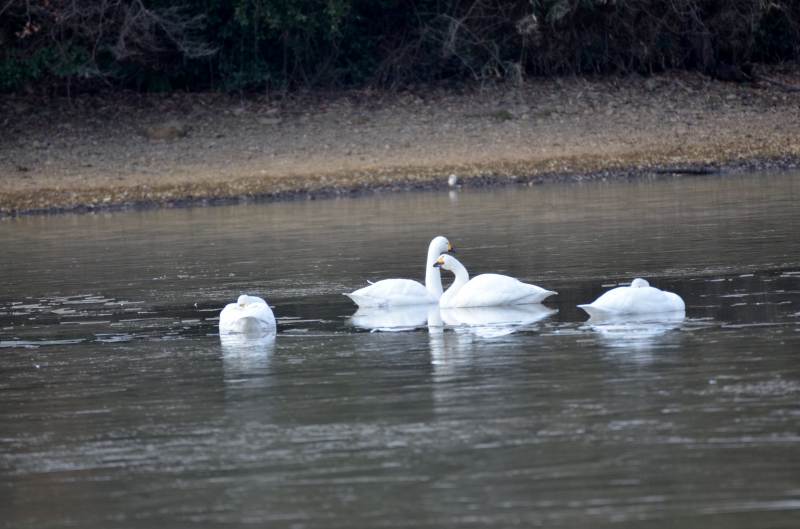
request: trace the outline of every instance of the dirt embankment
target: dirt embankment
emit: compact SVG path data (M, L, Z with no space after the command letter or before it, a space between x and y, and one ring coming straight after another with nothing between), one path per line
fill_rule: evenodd
M800 93L773 85L745 85L716 82L697 74L675 73L649 78L564 79L528 82L524 85L462 92L442 91L394 94L355 93L295 96L281 99L255 96L244 99L212 94L149 95L119 94L38 103L30 98L6 97L0 100L0 215L150 205L201 203L219 200L340 194L375 188L418 188L446 186L448 175L457 174L462 185L608 177L652 172L652 168L726 166L764 161L790 166L800 159ZM800 69L770 73L786 84L800 84Z

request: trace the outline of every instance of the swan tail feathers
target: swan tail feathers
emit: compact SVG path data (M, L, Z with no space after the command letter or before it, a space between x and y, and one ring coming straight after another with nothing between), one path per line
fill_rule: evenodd
M539 289L532 292L521 300L524 303L540 303L550 296L558 294L557 292L543 289Z
M343 295L347 297L351 300L358 305L360 305L361 301L359 301L363 299L363 296L359 295L354 292L350 293L344 293Z
M577 306L589 314L590 317L601 317L609 314L609 312L594 306L591 304L582 304Z
M385 300L377 299L373 297L357 294L355 292L343 294L350 298L357 306L362 307L378 307L385 306L386 304Z

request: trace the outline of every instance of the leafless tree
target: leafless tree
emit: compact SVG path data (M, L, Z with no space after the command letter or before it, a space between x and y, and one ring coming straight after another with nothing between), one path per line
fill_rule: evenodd
M143 62L156 62L162 55L177 54L187 58L197 58L211 55L216 51L199 37L204 21L201 15L190 15L180 7L157 9L147 7L142 0L8 0L0 9L0 16L11 20L10 24L19 47L35 50L45 47L58 51L65 64L69 63L77 77L103 76L98 59L105 52L116 61Z

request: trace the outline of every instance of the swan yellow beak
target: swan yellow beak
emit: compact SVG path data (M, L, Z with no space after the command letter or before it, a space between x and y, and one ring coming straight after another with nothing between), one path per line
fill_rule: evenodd
M450 242L448 242L447 251L449 253L455 253L455 249Z
M434 262L433 267L440 268L444 265L444 261L443 257L439 257L435 263Z

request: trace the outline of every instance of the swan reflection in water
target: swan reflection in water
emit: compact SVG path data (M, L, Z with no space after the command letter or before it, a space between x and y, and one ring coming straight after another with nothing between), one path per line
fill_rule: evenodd
M231 384L252 384L254 374L262 374L268 371L270 358L275 348L276 333L237 333L235 334L220 334L223 357L223 371L226 385Z
M585 323L586 327L597 333L605 343L614 348L627 348L639 350L648 350L659 344L661 338L666 336L669 332L680 328L685 319L685 311L670 312L644 315L593 316Z
M509 335L520 329L544 319L558 311L539 304L523 305L440 309L440 315L444 324L462 331L466 331L483 338L491 338Z
M356 327L372 331L393 332L406 331L427 327L430 332L442 332L445 326L454 328L460 332L466 331L482 337L490 338L508 335L525 326L537 322L558 311L539 304L526 305L441 309L435 305L429 305L381 308L360 308L350 319L351 324Z
M485 362L494 362L496 348L517 347L520 341L510 336L519 330L530 329L532 325L558 312L539 304L526 305L470 308L440 309L442 325L437 332L433 327L429 331L429 344L435 381L445 382L463 373L463 369ZM447 401L446 397L436 398L437 401ZM445 326L453 332L443 332Z
M436 380L443 381L458 373L461 368L470 365L487 354L487 347L501 346L506 342L497 339L525 328L557 312L540 304L524 305L442 309L435 305L431 305L379 308L360 308L349 320L353 326L373 332L399 332L426 328L428 332L431 360Z
M426 328L428 332L431 361L436 381L446 381L466 366L473 365L476 360L491 354L491 347L504 345L505 341L498 339L525 328L557 312L540 304L525 305L473 308L441 309L436 305L372 309L360 308L349 320L353 326L373 332L398 332Z
M431 304L427 305L416 305L392 307L361 307L350 317L350 322L353 326L373 332L397 332L408 331L420 328L441 326L441 322L438 305Z

